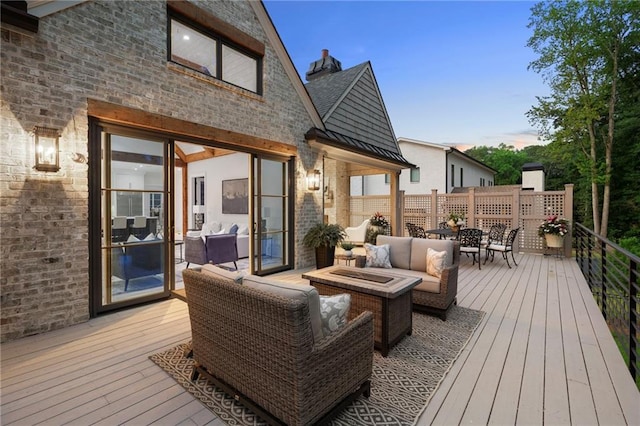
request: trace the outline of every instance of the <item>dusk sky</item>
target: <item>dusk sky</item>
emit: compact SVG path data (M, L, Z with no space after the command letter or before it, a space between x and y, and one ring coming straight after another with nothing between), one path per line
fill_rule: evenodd
M525 114L536 102L536 97L550 93L540 75L526 69L536 55L526 44L533 31L527 27L533 2L513 1L289 1L265 0L265 5L302 80L312 61L319 59L324 48L347 69L366 61L370 61L396 136L443 144L452 144L464 149L473 146L497 146L500 142L520 148L527 145L539 144L536 129L531 126Z

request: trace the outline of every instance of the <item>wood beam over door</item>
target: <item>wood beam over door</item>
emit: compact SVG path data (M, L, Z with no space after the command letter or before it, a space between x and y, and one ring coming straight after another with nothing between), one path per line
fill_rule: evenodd
M108 122L145 129L168 134L177 139L196 144L200 143L219 144L225 149L239 151L247 153L267 153L291 156L297 156L297 147L293 145L205 125L123 106L93 99L88 99L88 115Z

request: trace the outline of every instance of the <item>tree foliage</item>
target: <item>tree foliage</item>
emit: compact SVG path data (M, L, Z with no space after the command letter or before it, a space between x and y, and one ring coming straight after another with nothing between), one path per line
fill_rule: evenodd
M628 140L622 141L616 127L622 124L626 129L634 128L635 124L623 124L620 119L627 117L621 108L624 104L623 98L637 91L630 83L637 79L640 11L640 3L632 1L572 1L542 2L533 6L529 26L534 30L528 44L539 57L529 65L531 69L542 74L551 91L549 96L538 98L538 104L528 112L530 120L541 129L543 136L557 145L558 153L581 154L577 157L568 157L582 177L587 178L591 187L591 212L594 231L607 237L613 188L612 181L615 173L614 162L618 145L628 145Z

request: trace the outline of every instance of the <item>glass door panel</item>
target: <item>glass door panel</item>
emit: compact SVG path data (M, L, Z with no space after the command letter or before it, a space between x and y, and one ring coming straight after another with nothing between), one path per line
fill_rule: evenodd
M165 260L169 238L164 231L166 225L168 190L168 182L166 170L168 146L168 141L142 139L103 132L102 143L102 181L101 185L102 247L102 276L100 286L101 308L131 304L166 296L169 290L169 272Z
M273 272L289 268L289 227L290 177L288 160L254 157L253 182L254 191L253 211L257 229L254 235L254 262L253 269L256 274Z

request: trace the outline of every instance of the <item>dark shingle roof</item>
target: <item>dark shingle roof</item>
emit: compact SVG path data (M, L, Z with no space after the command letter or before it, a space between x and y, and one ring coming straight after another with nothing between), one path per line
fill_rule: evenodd
M368 62L361 64L340 72L329 74L308 82L305 86L320 116L324 119L328 111L332 108L353 82L357 75L367 66Z

